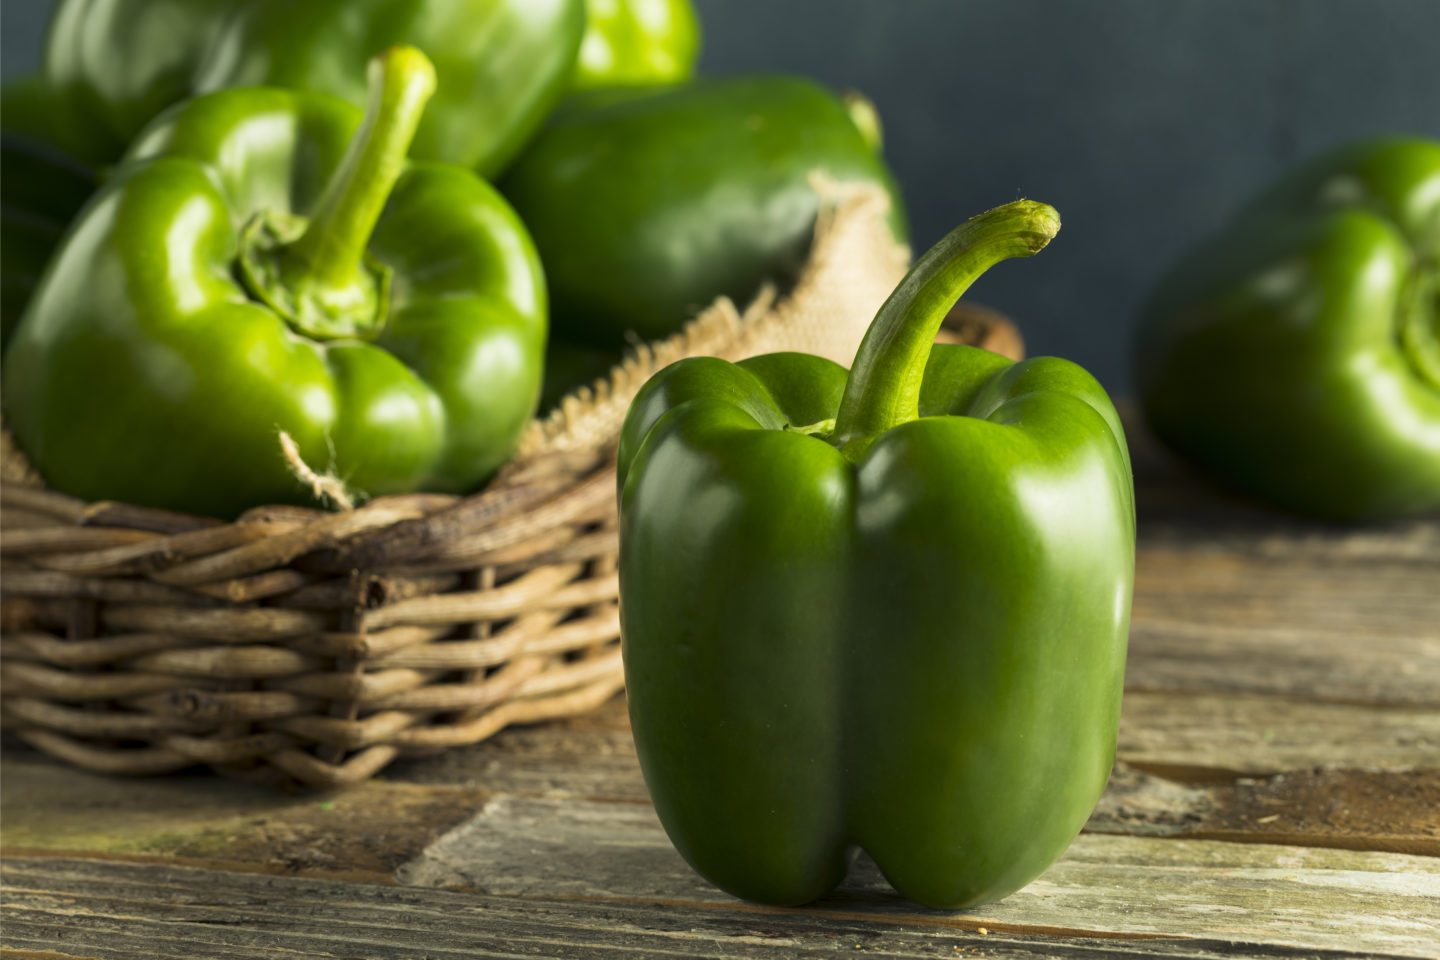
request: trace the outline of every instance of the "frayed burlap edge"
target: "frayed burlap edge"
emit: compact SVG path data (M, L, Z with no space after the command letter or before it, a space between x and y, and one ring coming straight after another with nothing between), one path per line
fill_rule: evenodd
M41 477L18 447L7 427L0 432L0 483L29 487L43 487L44 483Z

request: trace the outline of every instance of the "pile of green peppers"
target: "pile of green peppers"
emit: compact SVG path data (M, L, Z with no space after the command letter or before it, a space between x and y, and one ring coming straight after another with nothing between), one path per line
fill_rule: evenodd
M50 29L41 74L5 88L3 110L4 402L8 427L49 484L68 493L230 518L259 503L314 501L297 471L329 471L356 495L474 490L509 457L540 402L604 372L634 340L666 336L721 294L744 300L769 280L785 284L799 271L818 207L811 172L893 188L893 180L844 99L804 79L780 76L692 82L700 26L687 0L115 0L62 0Z
M307 463L343 463L346 481L374 495L413 489L468 491L505 460L532 412L545 336L545 288L537 254L513 209L479 176L452 164L405 160L405 152L436 78L428 60L414 47L393 47L373 62L371 108L364 118L345 102L281 88L233 89L183 102L147 128L73 225L5 353L5 409L16 438L52 485L87 499L114 499L226 517L265 502L296 498L297 482L277 448L277 427L290 437Z

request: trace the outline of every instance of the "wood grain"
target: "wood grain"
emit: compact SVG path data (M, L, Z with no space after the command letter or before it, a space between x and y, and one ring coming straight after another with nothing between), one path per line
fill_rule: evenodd
M1116 766L1105 793L1085 828L1087 832L1141 836L1172 837L1393 852L1440 857L1440 769L1404 772L1319 769L1193 784L1176 782L1121 762Z
M1210 870L1246 873L1245 879L1223 887L1233 897L1244 884L1262 891L1255 906L1272 910L1252 937L1246 924L1256 919L1249 910L1221 901L1214 908L1223 918L1212 937L1082 936L981 915L958 916L918 910L888 914L873 900L852 893L815 909L779 910L734 901L639 903L612 899L503 897L477 893L207 871L168 866L97 861L9 859L0 868L8 914L2 938L6 950L60 951L59 955L121 958L362 957L380 960L539 956L574 958L753 958L834 956L839 952L896 957L1150 957L1207 958L1224 956L1291 957L1422 956L1434 926L1396 924L1364 917L1334 918L1299 938L1320 939L1326 926L1345 926L1350 940L1365 945L1356 951L1290 947L1278 942L1310 917L1304 905L1344 889L1349 878L1339 869L1318 877L1282 856L1279 868L1212 861ZM1119 892L1112 887L1077 894L1091 904L1119 894L1129 908L1150 897L1127 875ZM1396 887L1420 889L1401 875ZM1172 864L1178 882L1186 864ZM1284 893L1293 887L1299 907Z
M1247 555L1208 547L1177 549L1143 543L1139 549L1127 688L1141 690L1242 691L1345 702L1440 706L1440 566L1425 559L1402 563L1366 559L1279 562L1263 554Z
M6 756L0 786L5 856L51 852L222 865L227 868L382 881L439 835L468 818L485 798L485 792L462 786L430 786L369 782L339 793L287 795L251 784L198 775L140 780L116 780L65 767L37 754L18 756Z
M1132 689L1124 695L1118 754L1126 762L1205 777L1207 769L1217 776L1278 773L1322 767L1361 770L1405 770L1440 767L1440 709L1299 701L1260 695L1224 693L1157 693Z
M1117 934L1194 935L1217 910L1225 910L1225 931L1246 941L1323 948L1361 933L1373 949L1427 956L1440 939L1440 922L1405 919L1440 902L1440 861L1424 857L1293 847L1083 834L1060 860L1038 880L1000 903L967 912L975 921L1006 929L1037 928ZM494 895L582 897L684 903L731 902L730 898L696 876L673 850L649 805L496 796L472 820L452 831L396 874L405 885L474 888ZM895 915L935 915L897 897L867 858L860 858L841 890L824 902L846 909Z

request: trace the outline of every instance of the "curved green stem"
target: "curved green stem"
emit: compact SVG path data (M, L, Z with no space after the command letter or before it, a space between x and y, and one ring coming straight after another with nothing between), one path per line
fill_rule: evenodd
M1059 214L1046 204L1023 199L991 210L960 225L920 258L878 312L859 349L843 395L832 440L851 461L860 459L880 434L917 417L921 382L933 342L948 311L975 279L995 263L1013 257L1028 257L1043 249L1059 230Z
M436 84L434 68L426 56L414 47L396 46L381 53L370 62L368 70L368 101L365 117L340 166L327 185L303 235L288 249L289 273L319 286L337 286L350 282L360 267L371 234L390 193L403 169L408 150Z
M436 82L434 68L424 53L414 47L396 46L370 60L368 76L368 101L363 121L308 220L266 210L248 226L242 244L240 271L251 292L278 312L300 332L320 339L375 336L384 322L387 307L389 270L367 257L369 241L390 194L405 167L406 156Z

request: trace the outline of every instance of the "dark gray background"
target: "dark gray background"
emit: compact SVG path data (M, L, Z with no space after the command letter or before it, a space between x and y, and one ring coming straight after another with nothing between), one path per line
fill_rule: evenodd
M1024 195L1057 206L1066 226L1054 245L1033 262L1003 264L976 285L974 296L1019 318L1032 352L1065 355L1089 367L1115 392L1128 390L1127 347L1135 313L1150 286L1185 247L1217 226L1240 201L1295 159L1352 137L1383 132L1412 132L1440 138L1440 0L696 0L706 30L701 69L712 74L788 70L869 93L886 123L886 151L908 200L917 252L970 214ZM7 76L35 67L50 0L4 0L1 68Z

